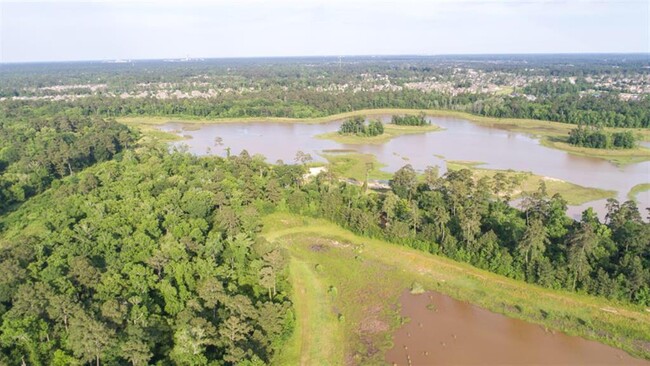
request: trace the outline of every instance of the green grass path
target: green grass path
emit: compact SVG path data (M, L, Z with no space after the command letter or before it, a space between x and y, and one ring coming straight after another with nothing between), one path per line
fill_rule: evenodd
M312 266L307 263L296 258L292 258L290 264L291 281L293 290L293 296L297 322L293 335L281 354L273 361L274 365L339 365L343 363L342 356L340 349L342 331L334 315L328 307L327 289L320 279L315 274Z

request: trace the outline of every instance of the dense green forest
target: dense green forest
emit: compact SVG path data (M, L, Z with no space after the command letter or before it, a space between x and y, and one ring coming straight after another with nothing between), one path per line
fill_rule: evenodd
M11 118L0 116L0 212L12 205L23 201L32 196L45 190L53 180L71 174L95 163L108 160L131 144L135 136L125 126L112 121L70 113L41 118L32 117L21 112Z
M384 133L384 127L381 121L377 120L372 120L367 123L365 121L366 118L363 116L356 116L343 122L340 126L338 130L339 134L350 134L360 136L368 136L366 137L376 136L380 135Z
M221 364L262 365L269 360L292 328L293 318L286 280L286 258L281 248L256 237L260 227L260 217L281 199L282 189L296 182L289 169L272 169L269 165L245 155L226 160L194 157L188 154L167 153L165 147L123 152L117 159L80 172L62 181L57 188L32 199L2 221L4 232L0 240L0 362L17 365L24 362L31 365L69 365L75 362L138 365L172 363L182 365Z
M637 142L634 134L630 131L609 133L600 128L579 125L578 127L570 131L568 141L569 143L574 145L592 148L607 149L615 148L626 149L631 149L636 147Z

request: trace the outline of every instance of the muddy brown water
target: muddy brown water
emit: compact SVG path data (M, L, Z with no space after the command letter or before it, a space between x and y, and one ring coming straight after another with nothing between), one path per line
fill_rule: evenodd
M597 342L546 330L541 326L500 315L438 293L431 292L418 295L411 294L407 291L400 298L402 316L407 317L411 320L394 332L394 347L386 353L386 361L391 365L572 365L650 365L649 361L634 358L623 351Z
M626 200L626 195L635 184L650 183L650 161L620 167L600 159L572 155L564 151L548 148L539 144L539 140L527 134L479 125L462 119L438 117L427 117L431 122L446 129L440 131L398 136L382 144L342 144L334 141L315 138L318 134L336 131L342 121L334 121L318 124L280 123L264 122L192 125L171 122L158 127L163 130L189 136L191 139L179 142L188 146L189 151L201 155L208 154L225 155L225 148L230 147L233 154L239 154L244 148L251 154L262 154L272 163L279 159L291 163L299 150L309 153L318 161L326 161L321 155L326 150L344 150L373 154L385 165L384 171L393 172L408 163L421 172L428 166L440 166L443 173L446 169L445 159L485 162L484 167L494 169L511 169L521 171L531 171L536 174L563 180L585 186L617 191L619 200ZM637 199L641 208L650 207L650 191L638 194ZM597 213L604 217L604 204L596 204ZM579 218L581 211L574 209L569 212L574 217ZM215 145L215 137L221 137L223 145ZM380 116L386 123L391 116ZM643 208L643 216L647 216Z

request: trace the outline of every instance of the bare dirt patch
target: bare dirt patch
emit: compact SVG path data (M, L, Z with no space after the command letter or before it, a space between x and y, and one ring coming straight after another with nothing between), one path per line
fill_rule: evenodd
M327 245L320 243L318 244L313 244L309 247L311 251L316 252L324 252L329 250L330 249Z

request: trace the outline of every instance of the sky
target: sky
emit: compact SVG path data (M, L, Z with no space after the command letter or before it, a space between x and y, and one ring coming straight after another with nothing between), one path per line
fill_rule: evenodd
M330 0L222 0L208 1L188 0L128 1L0 1L0 62L25 62L132 59L295 56L487 54L512 53L605 53L650 52L650 0Z

